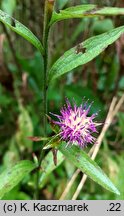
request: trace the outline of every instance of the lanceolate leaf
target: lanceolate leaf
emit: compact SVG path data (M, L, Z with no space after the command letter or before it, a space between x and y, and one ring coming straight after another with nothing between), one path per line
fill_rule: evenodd
M49 81L53 80L58 77L66 73L79 66L87 63L93 59L106 49L107 47L118 39L124 31L124 26L122 26L117 28L116 28L106 33L95 36L90 38L67 51L56 61L50 70L49 75Z
M72 163L83 172L87 175L93 180L108 190L114 193L119 194L120 194L118 190L113 184L111 181L101 169L97 164L95 161L91 160L91 158L82 150L78 147L73 145L73 146L69 147L71 146L66 147L67 144L63 142L59 145L59 149L70 161Z
M57 153L57 163L56 167L53 161L53 155L51 151L46 155L46 156L43 161L42 163L41 170L42 171L39 182L40 188L42 188L45 184L47 180L50 173L54 170L62 163L64 159L64 155L59 151Z
M29 173L35 168L35 166L31 161L26 160L18 162L18 164L17 164L11 168L4 171L0 176L0 199L8 192L14 187Z
M74 7L70 7L64 10L60 10L60 12L58 13L54 12L52 16L51 23L50 21L50 25L58 21L60 21L66 19L75 18L92 17L112 15L124 15L124 8L110 7L106 7L100 8L96 5L88 4L90 5L79 5Z
M15 32L20 35L31 43L42 53L43 53L43 47L41 43L37 37L25 26L23 24L16 20L12 17L10 16L6 13L0 10L0 20L1 22L9 27L11 27L9 28Z

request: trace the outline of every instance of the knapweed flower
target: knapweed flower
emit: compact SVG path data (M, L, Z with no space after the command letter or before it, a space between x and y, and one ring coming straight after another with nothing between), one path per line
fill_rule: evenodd
M93 114L90 116L88 116L92 103L88 106L86 101L84 105L80 105L78 108L75 102L73 103L73 107L70 103L67 98L66 102L66 104L60 111L61 115L57 115L52 113L51 114L58 118L58 121L54 121L54 123L58 125L60 128L59 135L61 140L67 142L67 145L72 144L72 145L75 144L79 145L81 148L85 147L89 143L94 143L96 139L94 136L94 133L98 133L96 127L101 124L94 121L94 120L98 113Z

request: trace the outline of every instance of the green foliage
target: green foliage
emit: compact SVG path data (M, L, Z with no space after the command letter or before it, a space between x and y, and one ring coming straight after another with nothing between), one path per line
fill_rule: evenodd
M111 63L109 72L106 78L105 87L106 85L106 90L109 89L113 89L114 84L118 76L119 70L120 69L119 66L119 60L117 55L114 55L113 57L113 61Z
M50 174L64 161L64 157L62 153L59 151L57 153L57 165L54 164L53 159L53 155L51 151L46 155L46 156L43 161L42 164L41 169L41 173L39 181L39 185L41 189L45 184L48 179Z
M33 14L31 8L28 8L28 13L25 13L25 18L31 12L28 23L32 31L12 17L17 5L22 4L14 0L2 0L1 5L3 11L0 10L0 21L7 26L8 35L6 39L10 43L5 43L4 50L5 57L0 58L0 142L0 173L0 199L33 199L38 187L40 192L40 198L51 199L59 199L66 186L67 182L72 176L76 168L87 174L94 182L89 180L78 197L81 199L124 199L123 180L123 169L124 161L123 157L124 119L123 111L118 113L118 118L112 122L112 128L107 133L96 162L92 161L89 156L85 153L85 149L80 149L74 145L66 147L66 143L60 143L60 137L53 133L58 133L58 127L55 128L51 121L50 117L47 117L50 121L46 128L48 140L42 136L43 129L43 110L45 94L47 95L48 105L48 111L58 113L65 100L65 96L70 99L74 98L77 104L81 104L83 97L94 103L91 108L91 114L101 110L98 117L103 123L111 100L114 95L122 95L124 88L123 63L123 40L124 26L114 28L118 23L123 26L123 17L114 21L110 16L124 15L124 9L115 7L99 7L93 4L88 4L87 0L85 4L63 9L68 5L72 5L74 2L67 0L60 0L56 1L56 8L61 10L59 12L51 11L52 6L50 1L48 11L46 10L44 26L41 28L42 18L38 19L33 6ZM21 41L21 39L12 37L8 27L9 28L24 38L36 47L39 50L33 53L29 45L16 48L16 40ZM67 199L71 199L75 190L78 185L81 176L79 175L70 191L67 195ZM58 148L57 157L57 165L54 164L54 156L50 148ZM31 175L27 175L39 165L39 159L42 154L41 150L44 151L41 165ZM44 35L43 42L43 46L40 41L32 32ZM30 159L32 154L36 165L28 160L21 161L21 159ZM70 22L64 20L74 18L81 18ZM115 46L107 47L120 38ZM21 74L17 73L19 68L21 69ZM0 50L1 54L3 48L1 44ZM55 79L60 77L60 83ZM20 50L25 53L24 57L21 53ZM67 76L59 77L66 74L70 72ZM15 45L15 50L11 50L13 46ZM68 159L63 164L64 158ZM26 8L27 1L26 0L24 5ZM8 86L12 84L11 90ZM56 23L63 20L63 23ZM72 73L76 67L76 72ZM8 73L12 79L8 78ZM40 20L39 25L38 29L38 20ZM118 190L113 184L117 185ZM50 64L50 61L56 63ZM29 140L28 137L34 137ZM110 17L105 19L104 16ZM48 30L53 27L52 31ZM84 2L80 0L80 4ZM39 14L43 14L41 10ZM63 53L62 57L58 57ZM104 173L100 167L106 172ZM104 188L108 190L104 192ZM79 45L75 46L76 42ZM48 89L48 94L45 93ZM49 71L49 64L51 67ZM16 165L14 164L20 160ZM50 13L50 16L46 16ZM15 68L15 63L17 70Z
M34 164L30 161L26 160L25 161L21 161L10 169L5 170L4 172L0 174L0 199L8 192L14 187L29 173L35 168Z
M7 95L5 95L1 84L0 87L0 103L1 107L7 107L8 104L9 106L12 101L12 98Z
M119 167L118 176L115 178L117 178L117 182L116 180L120 193L120 196L115 197L119 200L124 200L124 193L123 180L124 176L123 178L124 174L124 169L123 171L124 163L124 154L123 154L119 156L117 161L118 163L118 169Z
M77 167L83 172L87 174L90 178L108 190L117 194L120 194L118 190L113 184L110 180L100 168L97 164L97 163L92 160L91 159L85 152L76 146L69 147L66 147L67 144L65 143L61 143L59 146L59 150Z
M31 199L29 195L25 193L20 191L19 188L20 187L14 187L11 191L6 194L5 195L2 199L5 200L30 200Z
M43 76L44 67L43 58L39 52L37 51L36 51L33 56L32 58L28 59L28 62L27 59L23 58L23 56L19 57L19 61L22 66L23 70L27 72L29 75L29 82L31 86L36 92L40 91L43 85L43 79L41 79Z
M124 9L122 8L111 7L107 7L101 8L97 7L97 5L87 4L89 5L80 5L73 7L68 8L64 10L60 10L60 12L58 13L54 12L51 20L50 25L58 21L60 21L66 19L75 18L90 17L94 17L108 15L108 16L112 15L116 16L114 15L120 15L124 14Z
M31 152L32 150L32 141L28 139L29 136L33 136L33 128L32 121L29 115L27 110L21 105L20 106L20 114L18 120L18 132L16 134L16 140L19 147L21 151L25 151L25 149L28 149L28 152Z
M92 29L95 34L101 34L111 30L115 28L114 27L113 23L111 19L105 18L107 19L101 20L96 20L92 26Z
M123 137L124 137L124 113L119 113L118 115L119 121L119 125L120 131Z
M53 80L66 73L79 66L87 63L97 56L107 48L107 47L118 39L124 31L124 26L122 26L117 28L116 28L106 33L90 38L67 51L56 61L50 70L49 75L49 81Z
M1 6L2 10L6 12L7 13L12 16L13 13L16 7L16 0L3 0Z
M9 145L9 147L7 151L5 153L3 157L3 169L9 168L15 165L15 163L16 163L20 160L20 156L18 151L16 147L16 141L15 137L12 137L11 140L8 141Z
M58 8L61 9L67 4L69 0L65 0L61 1L62 0L57 0Z
M0 21L4 24L6 25L12 30L23 37L31 43L42 53L43 53L43 48L41 43L35 35L26 27L21 23L12 17L10 16L6 13L1 10L0 11Z

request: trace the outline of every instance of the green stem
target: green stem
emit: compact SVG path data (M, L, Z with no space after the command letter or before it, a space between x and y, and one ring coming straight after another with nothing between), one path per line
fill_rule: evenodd
M45 3L45 10L44 25L43 38L44 54L44 71L43 86L44 84L43 89L43 135L46 136L46 129L47 121L46 117L47 111L47 82L48 66L48 38L49 34L48 19L47 0Z
M54 1L49 0L45 0L44 18L44 22L43 37L44 55L44 69L43 86L43 133L44 137L46 137L47 129L47 116L46 118L47 110L47 91L48 85L47 87L48 73L48 64L49 66L48 57L48 52L49 54L48 46L49 30L50 30L49 23L50 20L52 15L54 5ZM39 199L39 177L41 164L44 154L43 147L45 143L43 143L39 160L39 168L37 172L36 181L36 199Z
M48 76L49 56L48 43L50 27L49 24L53 11L54 5L54 0L45 0L44 17L44 21L43 38L44 54L44 70L43 87L43 133L45 138L47 136L46 132L47 134L46 128L47 130L47 115L46 117L47 111L47 93L48 85L47 87Z

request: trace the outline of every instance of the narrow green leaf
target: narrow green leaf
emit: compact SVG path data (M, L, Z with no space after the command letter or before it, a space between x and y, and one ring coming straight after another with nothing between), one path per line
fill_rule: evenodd
M107 47L118 39L124 31L124 26L122 26L117 28L116 28L106 33L101 34L97 36L92 37L74 47L67 51L55 62L50 70L49 75L49 81L53 80L62 75L66 73L79 66L87 63L93 59L106 49Z
M11 27L9 28L15 32L20 35L31 43L42 53L43 53L43 47L41 43L37 37L25 26L21 23L12 17L10 16L6 13L1 10L0 11L0 20L1 22L9 27Z
M56 22L59 21L66 19L75 18L92 17L105 16L109 15L107 16L113 15L111 16L120 15L124 15L124 8L110 7L106 7L100 8L96 5L88 4L90 5L79 5L74 7L70 7L64 10L60 10L60 12L58 13L54 12L51 19L50 24L51 25Z
M15 166L14 166L6 170L1 174L0 175L0 199L8 192L14 187L29 173L35 168L35 165L30 161L26 160L18 162Z
M63 154L59 151L57 153L57 163L56 167L53 161L53 155L51 151L46 155L46 156L43 161L42 164L41 168L42 170L42 171L39 182L40 188L42 188L45 184L47 180L50 173L54 170L63 162L64 158Z
M73 145L73 146L69 147L71 146L66 147L66 142L65 144L64 142L59 145L59 149L71 162L72 163L83 172L87 175L93 180L99 184L103 187L112 192L118 194L120 194L118 190L113 184L111 181L101 169L97 164L95 161L91 160L91 158L82 150L78 147Z

